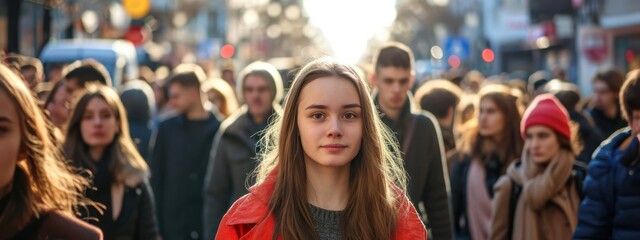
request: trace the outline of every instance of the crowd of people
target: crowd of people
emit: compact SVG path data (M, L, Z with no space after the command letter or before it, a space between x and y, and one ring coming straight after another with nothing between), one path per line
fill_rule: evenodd
M101 63L87 58L65 66L59 78L45 74L39 59L12 54L4 57L0 69L0 239L427 239L640 239L640 222L633 219L640 209L640 69L625 73L609 68L593 76L593 97L583 98L578 87L561 74L538 71L525 80L497 76L485 78L480 72L472 71L463 76L445 76L441 79L416 79L412 49L398 42L388 42L376 49L370 68L341 63L329 57L313 58L284 77L276 66L260 61L249 64L235 76L227 69L223 78L197 64L184 63L174 67L167 76L148 71L114 89L108 72Z

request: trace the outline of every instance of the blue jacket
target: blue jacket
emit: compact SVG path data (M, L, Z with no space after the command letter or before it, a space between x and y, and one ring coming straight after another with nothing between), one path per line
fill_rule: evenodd
M631 131L628 127L615 133L599 147L589 165L589 172L584 184L585 197L579 208L578 223L574 236L575 239L640 239L640 199L640 154L639 141L635 136L627 148L620 151L619 146L631 135Z

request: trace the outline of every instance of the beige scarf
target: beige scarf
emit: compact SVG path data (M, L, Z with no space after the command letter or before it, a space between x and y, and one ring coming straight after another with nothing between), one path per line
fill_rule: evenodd
M515 164L510 166L507 173L522 189L516 209L513 226L514 239L529 239L533 240L541 238L538 224L541 216L539 213L550 200L561 208L569 222L573 232L577 223L577 209L574 209L569 199L563 198L563 191L570 191L565 185L571 176L572 168L575 158L568 150L561 149L557 155L550 161L546 167L534 163L527 151L523 151L521 167L515 169ZM524 149L528 149L526 145Z

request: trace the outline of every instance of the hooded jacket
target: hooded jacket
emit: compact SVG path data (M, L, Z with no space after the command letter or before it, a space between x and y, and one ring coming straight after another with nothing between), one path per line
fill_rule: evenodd
M134 81L129 81L124 85L124 89L121 94L121 99L125 108L127 111L127 117L129 125L131 138L136 145L139 152L144 159L148 161L149 152L148 148L152 130L152 116L154 116L156 111L155 106L155 98L152 88L147 83L140 80L132 80Z
M258 124L254 123L248 111L248 107L245 103L240 109L230 116L223 122L214 142L210 156L204 186L204 233L205 239L213 239L222 218L233 202L249 192L246 186L252 186L256 181L251 175L257 165L256 153L259 146L258 141L262 135L261 131L266 128L270 118L282 111L281 107L276 103L280 102L283 90L280 76L273 66L266 63L256 62L246 67L241 73L237 82L239 93L242 88L247 75L255 71L261 71L269 73L274 98L272 102L272 110L266 118L264 123Z
M217 234L215 239L223 240L244 239L271 239L274 233L275 227L275 217L270 211L268 204L276 184L274 174L272 173L264 182L251 188L250 193L244 196L234 203L230 210L225 214L218 229ZM400 205L398 220L396 229L392 239L395 240L403 240L408 239L415 240L426 239L426 231L424 226L418 216L414 207L406 197L401 197L396 202ZM282 239L280 235L277 239Z

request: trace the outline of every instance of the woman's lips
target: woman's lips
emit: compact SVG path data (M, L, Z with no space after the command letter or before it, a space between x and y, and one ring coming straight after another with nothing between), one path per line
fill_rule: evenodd
M348 145L340 144L330 144L326 145L322 145L321 148L322 149L326 150L330 152L337 152L342 150L346 148L347 146Z

